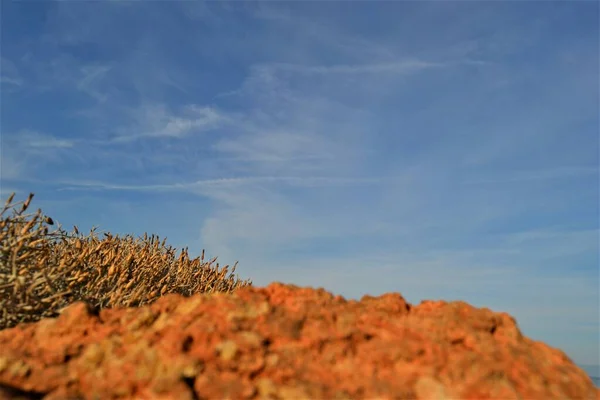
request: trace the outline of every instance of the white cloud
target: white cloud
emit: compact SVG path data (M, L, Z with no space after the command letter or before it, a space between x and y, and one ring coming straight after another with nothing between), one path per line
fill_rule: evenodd
M16 65L10 60L4 57L0 57L0 83L16 86L23 86L23 80Z
M264 184L284 184L301 187L322 187L358 185L384 184L387 182L394 182L399 180L392 178L346 178L324 177L311 177L307 176L301 177L271 176L246 176L234 178L222 178L199 180L185 183L176 183L154 184L143 185L135 184L130 185L124 184L112 184L99 181L81 180L58 180L53 182L60 186L65 186L60 190L72 190L87 189L108 190L153 191L186 191L193 192L215 198L220 198L213 189L220 187L225 188L236 188Z
M69 148L74 147L75 141L66 139L62 139L55 136L27 129L22 129L12 136L9 140L15 140L18 144L16 145L22 149L38 152L36 149L43 149L46 151L55 148Z
M392 59L397 56L397 50L385 43L367 39L363 36L347 30L343 30L328 21L319 20L313 15L308 15L268 2L258 2L255 7L247 11L256 18L277 24L281 30L302 36L313 47L321 47L332 52L339 52L344 55L348 55L354 59L366 60L381 59ZM305 42L300 42L294 51L304 55L305 47L299 45ZM313 58L309 56L300 58Z
M253 161L266 163L277 162L296 162L304 160L311 162L320 159L334 159L333 148L334 144L329 141L326 137L317 135L311 132L257 131L259 132L248 132L235 139L222 139L214 145L215 149L240 161Z
M288 72L292 72L302 74L372 74L387 73L402 74L411 73L431 68L447 66L447 64L430 62L413 59L407 60L391 62L361 64L345 65L335 65L327 66L323 65L309 66L294 64L276 63L263 66L261 68L275 72L279 71Z
M213 129L226 122L227 118L216 109L209 107L203 107L192 105L187 107L178 115L173 113L164 105L147 105L139 108L132 114L135 122L132 126L119 129L119 135L111 141L114 143L128 142L144 138L173 137L181 138L195 132L207 131Z
M73 149L77 142L76 140L65 139L52 135L29 129L22 129L13 133L2 132L2 155L1 159L2 167L2 179L21 180L36 175L40 168L47 168L49 162L60 162L64 161L64 156Z
M28 166L26 160L21 157L18 157L19 153L11 151L7 151L5 145L3 145L1 150L0 159L0 178L3 180L17 180L22 178L26 176L27 166Z
M546 229L529 230L510 234L505 237L505 246L511 248L517 249L523 252L537 253L539 259L550 260L560 257L575 257L587 254L598 254L600 242L600 231L597 229L575 230L562 230L558 228L544 228ZM550 274L552 273L549 269L546 273Z
M22 80L5 76L1 76L0 78L0 82L17 86L21 86L22 84Z
M538 170L526 170L504 173L499 173L499 178L474 179L465 181L464 184L492 184L516 182L522 182L544 180L568 179L598 175L599 169L595 167L567 166L562 167L550 168Z
M105 92L100 89L107 84L103 79L111 70L113 66L103 65L88 65L81 67L80 71L83 76L76 83L76 87L80 90L86 93L97 100L103 102L107 100L108 96Z

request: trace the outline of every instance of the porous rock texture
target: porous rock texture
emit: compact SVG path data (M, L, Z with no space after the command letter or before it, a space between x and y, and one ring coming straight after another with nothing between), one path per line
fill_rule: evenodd
M96 312L81 302L70 305L55 319L50 318L0 331L0 398L89 399L132 398L147 399L242 399L246 398L299 399L600 399L600 391L586 374L561 351L523 336L511 315L473 307L464 302L425 301L417 306L410 305L397 293L348 301L322 290L275 283L263 288L247 287L230 294L195 295L187 298L174 294L163 297L151 305L138 308L106 309Z

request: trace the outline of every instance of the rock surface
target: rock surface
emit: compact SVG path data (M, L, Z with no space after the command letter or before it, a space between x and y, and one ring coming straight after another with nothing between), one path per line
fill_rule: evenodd
M590 378L561 351L523 336L511 315L473 307L463 302L426 301L417 306L410 305L398 294L387 294L376 298L367 296L359 301L349 301L322 290L275 283L264 288L248 287L231 294L196 295L188 298L169 294L149 306L126 309L106 309L96 313L83 303L75 303L64 309L59 317L0 331L0 398L89 399L129 398L152 399L240 399L247 398L322 399L600 399L600 390L594 386Z

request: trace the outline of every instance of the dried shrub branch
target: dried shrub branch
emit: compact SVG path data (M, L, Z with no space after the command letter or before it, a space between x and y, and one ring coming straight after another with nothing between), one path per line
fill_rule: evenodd
M55 317L63 307L77 301L84 301L97 308L142 306L151 303L161 296L172 293L188 296L198 293L231 292L238 288L251 285L251 280L241 281L235 277L236 262L228 275L229 264L221 268L214 258L205 262L203 249L201 257L190 259L187 247L179 253L156 235L135 238L130 235L122 237L105 232L100 239L95 233L94 227L87 236L82 235L75 225L72 233L65 232L59 224L56 230L49 232L48 226L54 225L54 221L39 210L33 214L23 214L29 207L34 194L30 194L24 202L12 203L15 193L11 193L0 214L0 330L25 322L34 322L44 317ZM13 210L12 216L4 216L9 209Z

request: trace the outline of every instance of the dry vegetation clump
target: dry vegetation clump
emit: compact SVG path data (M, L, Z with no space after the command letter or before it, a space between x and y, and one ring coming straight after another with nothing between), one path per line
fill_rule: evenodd
M186 247L176 256L176 250L154 235L136 239L129 235L122 238L105 232L102 238L97 237L94 228L87 237L80 234L76 226L71 234L66 232L59 226L54 232L48 232L48 225L54 225L54 221L41 213L39 208L35 214L24 215L33 197L33 193L23 202L11 204L15 193L11 193L0 215L0 329L8 328L23 322L34 322L44 317L58 316L60 309L76 301L84 301L96 308L143 306L152 302L162 295L176 293L188 296L198 293L231 292L240 287L252 285L251 280L241 281L233 276L237 262L227 276L229 265L220 268L215 258L204 262L204 249L201 257L190 259ZM13 216L4 216L5 212L12 208Z

